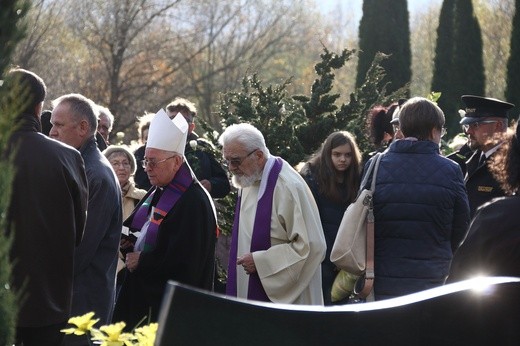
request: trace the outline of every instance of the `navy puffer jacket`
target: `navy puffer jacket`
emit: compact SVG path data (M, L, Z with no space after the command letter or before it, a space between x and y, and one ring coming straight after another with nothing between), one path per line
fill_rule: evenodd
M442 285L448 273L453 253L463 239L468 228L469 220L469 204L461 170L456 163L440 155L438 145L429 141L420 141L404 139L393 142L380 161L379 171L377 176L374 200L375 224L375 276L374 291L377 300L386 299L419 291Z

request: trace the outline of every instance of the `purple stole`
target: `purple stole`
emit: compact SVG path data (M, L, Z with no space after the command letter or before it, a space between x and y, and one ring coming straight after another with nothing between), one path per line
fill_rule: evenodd
M171 210L182 195L193 182L193 178L191 172L186 163L183 163L173 179L163 190L162 194L157 202L147 230L144 242L144 247L143 251L146 252L153 250L155 247L159 227L167 213ZM135 213L131 223L131 228L140 230L148 220L149 211L151 202L158 188L154 190L141 205Z
M275 158L274 163L268 175L266 187L262 197L258 200L250 248L250 252L266 250L271 247L271 217L274 191L278 177L283 165L282 158ZM239 221L241 198L241 194L238 195L232 232L232 236L228 269L228 276L226 288L226 295L237 297L237 257L238 245ZM253 300L270 302L270 301L262 285L261 281L257 272L249 275L248 291L247 298Z

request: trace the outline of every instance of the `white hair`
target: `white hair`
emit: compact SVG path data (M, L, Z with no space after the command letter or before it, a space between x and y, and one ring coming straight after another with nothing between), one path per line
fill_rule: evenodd
M263 152L265 157L269 157L270 156L268 148L266 147L265 140L263 135L257 128L250 124L246 123L242 123L238 124L233 124L226 128L219 138L219 143L224 147L228 144L232 142L238 142L248 151L257 149Z
M107 107L101 106L102 105L97 105L99 116L103 115L107 117L109 124L109 129L107 130L111 131L113 126L114 120L114 116Z

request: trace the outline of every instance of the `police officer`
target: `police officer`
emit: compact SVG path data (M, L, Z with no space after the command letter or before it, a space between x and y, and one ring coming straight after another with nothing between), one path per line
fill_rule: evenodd
M470 207L470 215L473 217L478 207L496 197L504 196L504 192L489 171L486 163L501 145L502 141L502 136L506 131L508 127L507 111L515 105L496 99L470 95L465 95L460 98L466 106L464 112L464 116L460 122L465 132L468 136L468 145L474 152L466 163L467 171L465 177L465 182L467 190Z

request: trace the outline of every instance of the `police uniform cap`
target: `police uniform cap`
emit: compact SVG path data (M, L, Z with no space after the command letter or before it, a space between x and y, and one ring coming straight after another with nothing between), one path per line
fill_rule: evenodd
M461 125L475 123L484 120L489 117L498 117L507 118L507 111L516 105L506 102L497 99L471 95L464 95L460 98L467 108L461 112L464 116L460 122Z

